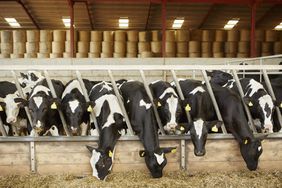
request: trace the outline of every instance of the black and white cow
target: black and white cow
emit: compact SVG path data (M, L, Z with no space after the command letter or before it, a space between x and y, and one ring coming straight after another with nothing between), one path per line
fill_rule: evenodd
M85 98L84 98L82 89L78 80L74 79L75 80L72 80L67 83L64 91L61 98L61 105L60 105L67 123L68 127L71 131L73 135L82 135L82 136L86 135L89 122L90 122L89 116L89 112L87 110L90 104L86 102ZM83 80L84 84L87 91L88 92L89 92L94 83L88 80L84 79Z
M162 171L165 166L167 162L165 155L167 153L173 152L176 148L171 147L169 148L160 148L159 143L157 127L152 105L148 96L142 83L137 81L127 81L119 86L121 92L124 100L124 104L128 114L132 127L134 131L138 136L143 144L144 150L140 151L139 153L141 157L145 157L145 162L151 174L154 178L158 178L162 177Z
M99 138L98 149L91 146L86 146L92 154L90 161L93 171L93 176L101 180L104 180L110 172L113 164L113 160L116 142L125 131L127 129L122 111L119 105L118 100L113 90L111 83L105 82L103 81L93 86L89 94L90 100L92 102L94 102L94 109L96 116L98 125L100 130L100 134Z
M23 73L21 72L18 80L22 89L24 93L28 96L33 88L36 84L46 78L40 73L42 72L36 71L28 71L27 73Z
M275 103L265 89L262 84L253 79L247 78L241 78L240 81L244 94L244 100L246 104L247 104L254 119L259 119L261 126L259 131L268 132L272 133L273 131L273 124L272 117ZM234 79L230 79L223 81L229 76L225 76L221 78L219 78L223 75L227 75L229 73L225 73L221 71L214 71L210 73L207 74L211 76L211 82L233 90L239 93L236 83ZM232 77L230 74L229 78ZM216 81L220 80L220 82Z

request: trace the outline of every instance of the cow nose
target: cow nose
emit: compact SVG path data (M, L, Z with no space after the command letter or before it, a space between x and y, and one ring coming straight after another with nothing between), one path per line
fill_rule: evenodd
M8 117L10 118L7 118L7 123L15 123L16 122L16 118L12 117Z
M205 150L201 150L203 151L194 151L194 154L197 156L204 156L205 154Z

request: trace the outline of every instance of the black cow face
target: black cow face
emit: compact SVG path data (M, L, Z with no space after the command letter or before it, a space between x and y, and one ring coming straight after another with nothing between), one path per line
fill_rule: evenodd
M146 165L150 172L153 178L158 178L162 177L162 171L166 164L167 164L167 160L165 156L166 153L172 153L176 151L176 147L172 147L168 148L160 148L153 152L150 152L145 150L141 150L139 153L140 157L145 157L145 161Z
M240 145L240 151L243 158L247 165L247 168L252 171L257 169L258 161L259 158L262 153L263 149L262 151L261 140L259 139L255 139L245 138Z
M233 79L233 76L230 74L219 70L215 70L211 72L208 72L207 70L207 75L211 77L212 77L211 82L214 83L221 85L222 85L226 84L228 80Z
M112 167L112 161L113 155L112 150L108 148L105 150L97 149L91 146L86 146L88 149L92 154L90 161L91 166L93 170L93 176L100 180L104 180L110 172Z

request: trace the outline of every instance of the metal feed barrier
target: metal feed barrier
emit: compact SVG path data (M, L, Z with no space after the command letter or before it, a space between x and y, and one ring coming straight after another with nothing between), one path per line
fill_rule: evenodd
M117 87L113 73L115 71L139 71L140 75L142 79L147 93L151 101L153 101L152 94L149 88L144 71L157 71L170 72L172 76L181 99L184 98L176 75L176 71L190 70L201 73L206 83L208 91L211 97L218 119L222 121L222 117L215 99L213 91L206 73L206 71L217 70L231 70L239 89L241 97L243 97L242 91L242 87L239 81L236 70L259 70L263 72L264 79L266 80L267 87L273 99L275 98L271 85L268 78L267 71L273 71L282 68L278 65L250 65L246 66L225 64L227 65L139 65L120 65L116 66L110 65L72 65L68 66L62 65L52 65L47 67L44 65L32 65L32 69L37 71L43 71L53 97L57 97L55 91L48 73L48 71L74 71L79 82L82 88L85 99L89 102L89 96L83 83L80 71L107 71L109 77L112 84L120 106L125 117L125 120L129 131L129 135L123 136L119 139L122 140L133 141L139 140L137 136L135 136L128 117ZM63 136L51 137L47 136L37 137L24 136L18 137L8 137L0 117L0 130L4 136L0 137L0 142L30 142L30 151L31 171L36 173L35 154L35 142L56 142L60 141L65 142L98 141L98 136L72 136L66 125L63 114L59 111L67 136ZM166 135L160 120L155 104L152 102L157 122L161 132L159 139L162 140L180 140L180 150L181 156L180 165L182 169L186 169L186 141L191 139L189 135ZM12 66L12 73L18 90L21 97L25 97L18 82L17 75L17 71L28 71L31 69L29 66L15 65L1 65L0 71L11 71ZM207 139L229 139L234 137L230 134L228 134L224 125L222 125L223 134L209 134ZM268 136L268 138L275 139L282 139L282 132L274 133ZM94 111L91 115L94 120L95 127L99 131ZM282 125L282 118L279 109L276 108L280 124ZM252 118L247 106L245 106L248 116L249 121L252 122ZM26 107L25 109L27 113L30 123L32 122L30 116L29 111ZM189 112L185 112L189 122L191 119ZM255 131L256 130L253 124L250 124L251 129Z

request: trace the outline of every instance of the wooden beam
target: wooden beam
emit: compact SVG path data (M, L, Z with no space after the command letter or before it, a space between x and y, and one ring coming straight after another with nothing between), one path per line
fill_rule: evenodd
M18 0L15 2L18 2L22 7L32 22L36 27L38 29L40 29L39 25L37 24L35 20L31 14L28 10L24 3L23 4L22 0Z
M213 11L216 5L217 4L211 4L211 5L208 11L205 16L201 22L198 27L198 29L201 29L206 22L209 17Z

